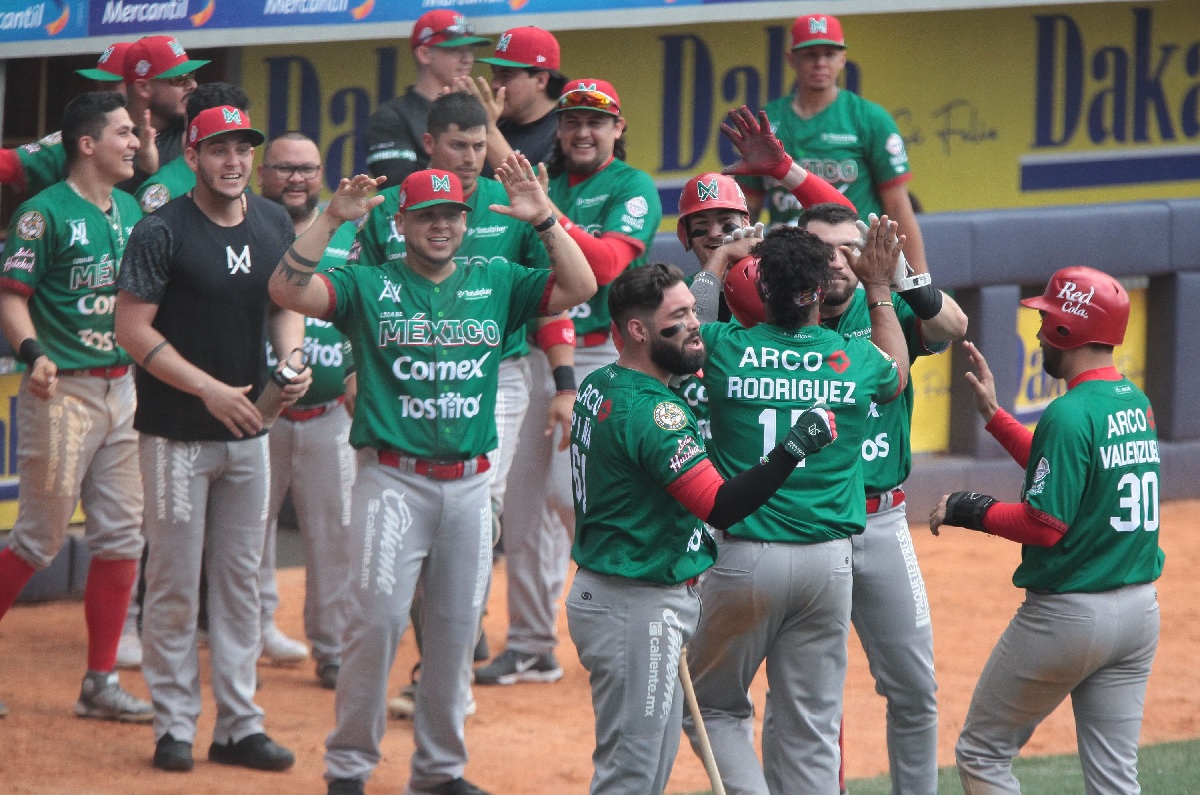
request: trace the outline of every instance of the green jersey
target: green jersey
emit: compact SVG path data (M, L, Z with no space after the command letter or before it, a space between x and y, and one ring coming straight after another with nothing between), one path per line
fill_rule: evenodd
M480 177L466 203L471 206L467 216L468 227L463 242L455 256L456 264L487 265L495 261L544 268L549 266L546 252L532 225L488 209L493 204L508 206L509 202L506 190L497 180ZM384 201L371 212L357 236L359 248L356 259L360 264L371 265L402 260L405 252L404 237L396 229L394 217L399 207L399 186L383 190ZM502 359L524 356L529 352L525 332L523 328L506 339L501 355Z
M872 495L884 493L904 483L911 470L911 426L913 407L913 386L910 378L901 396L886 404L871 404L866 436L862 448L863 471L866 493ZM860 289L855 291L850 303L841 316L823 321L823 325L842 335L845 339L858 338L870 339L872 329L870 315L864 291ZM920 321L905 301L893 292L891 298L907 344L910 362L918 357L944 352L949 346L949 342L927 347L920 333Z
M67 172L65 151L62 144L61 131L56 131L34 142L18 147L16 151L22 167L28 192L32 197L54 184L63 180Z
M314 406L334 400L344 394L349 342L329 321L306 316L304 348L312 373L313 381L306 394L297 401L297 407ZM346 222L337 229L318 265L317 271L322 272L346 263L357 229L356 223ZM273 372L279 363L268 339L266 358L269 372Z
M570 450L576 521L572 557L580 567L597 573L671 585L685 582L711 567L716 557L716 544L709 527L666 491L669 486L706 459L705 446L691 411L663 383L644 373L612 363L593 372L581 383L574 407Z
M895 122L884 108L849 91L840 90L834 102L809 120L801 119L792 108L793 95L789 94L768 103L765 108L776 136L800 165L834 185L853 203L862 219L871 213L885 214L879 199L879 190L911 178L906 147ZM764 203L771 225L794 223L802 208L791 192L770 178L746 178L747 187L766 191Z
M1163 568L1164 554L1159 545L1159 453L1153 412L1145 393L1113 371L1093 371L1093 377L1076 384L1047 407L1035 429L1025 479L1023 500L1036 515L1067 528L1061 540L1052 547L1023 546L1021 563L1012 577L1016 587L1049 592L1097 592L1157 580ZM1109 372L1116 380L1104 380Z
M642 254L633 260L631 268L645 264L647 254L662 218L662 209L656 185L648 174L614 158L604 168L573 185L572 175L564 172L550 181L549 198L573 223L591 235L613 234L624 238L642 249ZM607 305L608 285L603 285L589 301L572 308L569 313L574 323L577 337L594 332L608 333L611 322Z
M816 543L849 536L864 530L866 519L861 449L869 428L871 405L894 399L900 387L897 363L866 339L846 338L820 325L787 330L764 323L747 329L734 324L712 323L701 326L701 334L709 354L702 370L708 393L713 435L712 458L718 469L727 479L750 468L782 441L802 411L821 403L835 412L839 438L819 453L804 460L767 504L727 532L735 536L771 542Z
M143 211L148 214L153 212L171 200L185 194L195 187L195 174L188 166L185 159L180 155L163 166L140 185L135 194Z
M500 346L505 338L541 310L551 272L503 263L457 265L451 275L436 285L401 262L384 262L378 266L350 265L333 268L317 277L328 279L337 301L330 320L347 336L354 348L359 390L350 439L352 446L396 450L415 457L439 460L467 460L496 448L495 408Z
M115 344L113 315L116 290L115 282L129 234L142 215L133 196L115 189L109 214L79 195L65 180L49 187L21 205L12 217L4 249L0 281L1 287L29 296L29 309L42 348L60 370L129 364L130 357Z

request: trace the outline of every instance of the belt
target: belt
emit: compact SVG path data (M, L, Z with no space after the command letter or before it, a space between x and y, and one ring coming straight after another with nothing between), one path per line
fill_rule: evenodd
M609 330L605 329L586 333L576 337L576 347L593 347L604 344L609 338Z
M881 494L868 495L866 499L866 513L872 514L898 506L904 503L905 498L905 494L902 487L897 487L889 492Z
M403 471L411 472L437 480L455 480L489 471L491 464L486 455L481 455L475 458L461 461L434 461L406 456L393 450L379 450L377 459L381 464L397 468Z
M60 370L58 370L57 375L74 376L87 376L114 379L120 378L126 375L130 369L130 365L122 365L120 366Z
M323 415L345 402L345 397L341 396L335 400L313 406L301 408L294 408L290 407L281 411L281 416L286 419L296 422L302 422L308 420L314 419Z

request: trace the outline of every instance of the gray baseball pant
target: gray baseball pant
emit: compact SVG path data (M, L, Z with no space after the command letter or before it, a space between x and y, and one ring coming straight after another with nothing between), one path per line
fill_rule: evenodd
M1160 622L1155 586L1148 582L1105 592L1055 594L1026 591L1026 598L994 648L976 686L962 732L956 746L956 759L963 790L968 795L1017 795L1022 790L1012 771L1012 762L1043 719L1069 695L1076 724L1077 743L1087 795L1140 793L1136 764L1147 682L1157 647Z
M937 795L937 690L933 658L933 634L927 595L910 534L904 504L868 514L865 532L853 537L853 592L851 618L865 651L878 694L886 698L887 747L893 792L908 795Z
M569 632L590 679L595 720L596 746L593 755L594 774L590 789L591 795L660 795L664 790L678 751L685 698L678 676L681 647L689 642L700 619L700 599L694 588L684 585L668 586L577 570L566 604Z
M212 687L217 713L213 742L226 743L263 731L263 710L253 702L260 642L258 576L265 533L270 472L266 436L230 442L183 442L142 434L140 441L140 459L146 506L144 525L149 546L143 625L143 672L155 709L155 738L170 732L177 741L194 742L201 701L196 628L201 560L207 573L207 598Z
M509 622L506 646L524 654L550 654L557 645L558 602L564 590L574 531L574 512L568 452L555 450L556 439L543 434L550 403L555 394L551 369L544 353L535 347L528 357L532 380L527 417L515 454L521 465L509 482L504 526ZM597 369L616 360L616 351L610 339L604 345L575 349L575 370L577 384Z
M272 625L280 601L276 580L276 539L279 513L286 495L290 492L304 546L306 570L304 612L304 627L317 665L340 664L344 630L349 609L348 596L351 492L355 476L355 451L349 445L350 417L344 406L336 403L320 416L297 422L280 416L268 433L271 467L270 511L259 576L262 628Z
M729 795L789 795L793 793L837 795L840 758L838 740L842 711L853 581L851 540L843 539L813 544L768 543L722 535L718 560L703 579L704 616L687 652L697 698L721 776ZM764 724L762 764L754 751L753 706L748 690L764 660L772 701L772 723ZM684 728L698 754L697 735L690 715L684 717Z
M385 730L388 677L407 623L418 576L424 589L423 617L428 631L423 635L421 685L416 691L411 789L419 792L463 775L467 757L464 726L472 657L491 561L491 512L487 472L453 480L437 480L378 463L376 450L363 448L358 457L358 475L353 492L351 576L351 609L335 701L336 726L326 739L327 778L368 779L380 760L379 745Z

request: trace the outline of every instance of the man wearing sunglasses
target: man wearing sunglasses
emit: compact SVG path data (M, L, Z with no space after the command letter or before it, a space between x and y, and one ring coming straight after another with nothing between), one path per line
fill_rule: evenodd
M473 48L491 43L489 39L474 35L474 29L460 13L447 9L436 9L423 14L415 23L410 41L417 74L416 79L403 96L394 98L380 105L369 121L366 136L368 170L372 177L386 176L388 186L399 186L410 173L429 167L429 160L422 143L432 102L458 78L469 76L474 62Z
M569 310L574 323L575 369L580 379L617 358L611 335L606 286L629 267L644 264L646 252L661 220L662 210L656 186L649 175L624 163L624 121L616 88L602 79L569 80L557 106L558 123L556 148L549 165L549 193L555 216L583 251L601 287L594 298ZM569 457L555 447L553 437L534 433L522 433L516 454L523 467L510 478L504 521L508 584L509 627L505 652L474 674L478 684L510 684L523 681L553 682L563 676L555 656L557 604L565 582L574 517ZM575 374L558 367L552 368L544 352L531 350L529 360L533 379L527 421L534 428L547 417L556 394L575 387Z

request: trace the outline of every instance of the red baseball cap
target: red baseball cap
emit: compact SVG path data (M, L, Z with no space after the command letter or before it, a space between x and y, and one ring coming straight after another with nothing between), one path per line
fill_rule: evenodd
M517 68L532 68L556 72L560 67L560 49L559 44L553 34L541 28L530 26L513 28L504 32L497 43L493 57L476 59L482 63Z
M101 55L95 68L82 69L76 70L77 74L93 80L107 82L115 82L124 80L124 63L127 52L132 45L132 42L118 42L110 45Z
M176 77L188 74L211 61L205 60L189 60L185 50L173 36L156 35L144 37L131 45L126 54L124 65L124 78L127 83L131 83L138 79L155 79Z
M448 9L435 9L424 14L415 22L409 45L414 49L419 46L457 47L462 46L477 46L491 43L491 39L475 36L474 28L463 15Z
M414 210L444 204L454 205L464 210L470 210L471 206L464 202L461 183L458 177L451 172L431 169L411 173L401 184L398 200L400 210Z
M568 80L557 104L556 111L577 110L588 110L620 117L620 98L612 84L604 80L593 78Z
M814 14L801 17L796 20L792 29L792 50L817 45L826 45L846 49L845 39L841 23L837 18L829 15Z
M190 148L196 148L200 142L225 133L238 132L246 133L255 147L265 142L265 135L260 131L252 127L248 114L244 111L227 105L207 109L197 114L189 126L186 145Z

